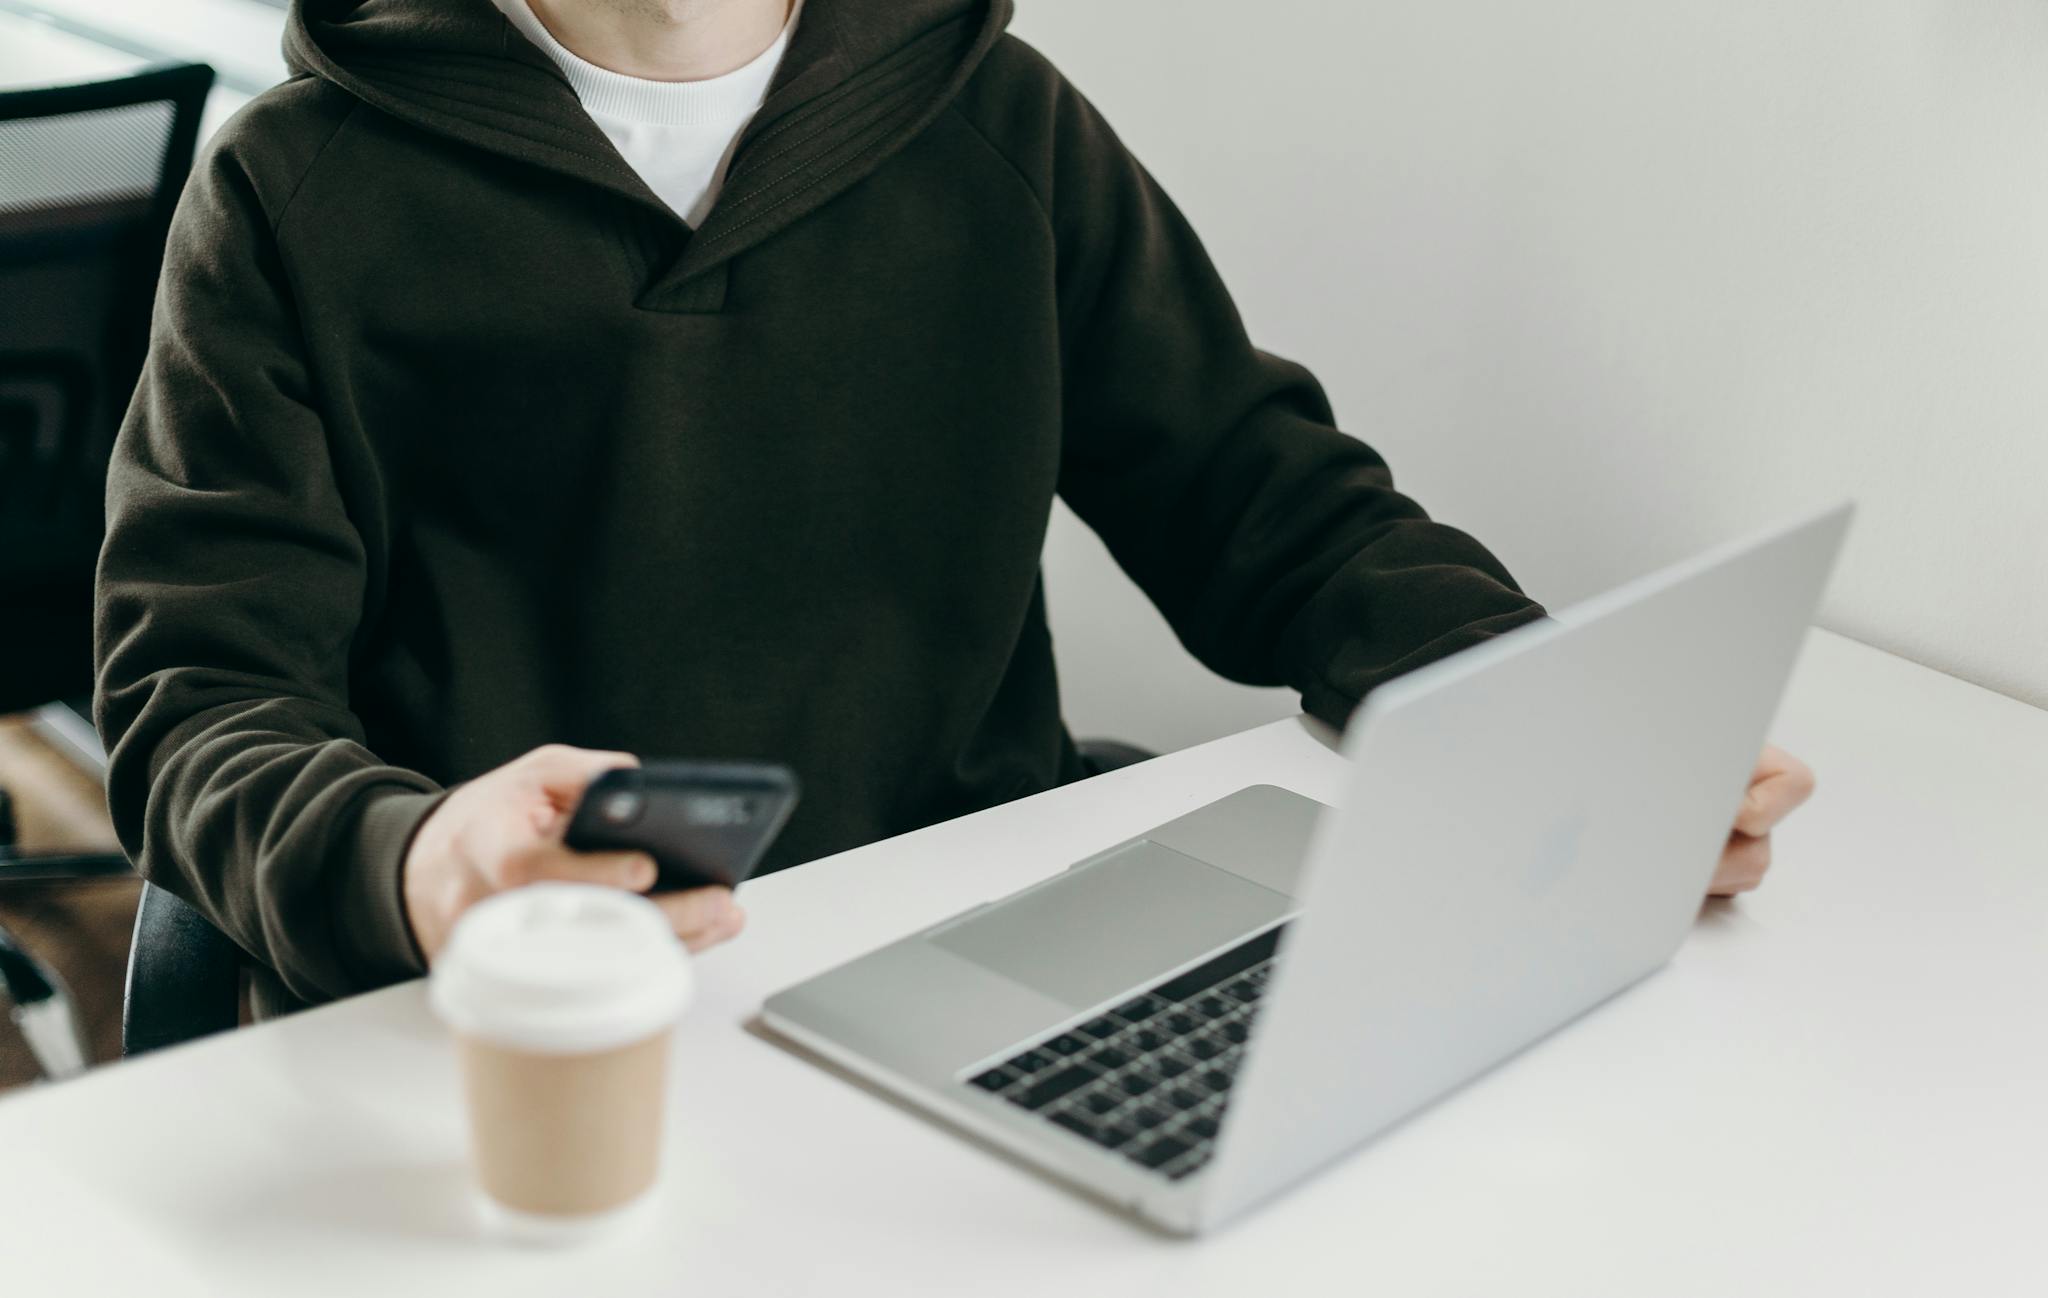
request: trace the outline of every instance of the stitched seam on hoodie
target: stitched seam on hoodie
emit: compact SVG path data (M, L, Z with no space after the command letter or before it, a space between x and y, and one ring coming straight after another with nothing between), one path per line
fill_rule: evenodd
M289 194L270 223L270 233L273 240L277 240L283 220L295 202L299 194L328 149L338 137L362 105L360 100L351 97L347 109L308 162L305 169L294 183Z
M513 129L500 123L493 123L491 128L526 143L556 149L584 160L601 164L614 171L619 171L623 164L617 160L604 154L584 150L564 142L560 138ZM422 82L408 87L416 96L440 100L444 103L474 107L476 101L436 91L430 84ZM496 115L512 122L529 123L533 119L507 112ZM465 83L457 84L484 85L488 82ZM459 115L449 114L459 121L464 121Z
M705 246L711 247L730 239L749 226L770 215L778 209L799 197L882 145L891 137L888 131L882 131L872 141L760 211L755 213L706 242ZM912 105L921 111L923 104Z
M880 92L847 114L837 118L775 156L783 157L837 126L843 126L871 108L881 105L881 110L872 118L857 125L852 132L852 139L888 120L900 106L891 102L891 93ZM812 164L816 159L805 159L795 164L730 201L729 208L740 208L771 191Z
M1048 228L1053 228L1053 218L1049 205L1025 172L967 112L955 101L948 105L951 112L965 124L976 138L1010 170L1031 196Z
M765 130L754 142L756 147L765 146L831 108L856 91L902 69L889 66L899 61L906 66L913 64L926 52L917 48L924 38L919 38L871 68L868 77L854 77L839 87L791 112ZM763 161L771 161L789 151L785 149ZM788 147L797 147L802 141Z
M887 74L879 67L870 70L870 78L852 77L825 93L797 107L764 129L754 142L757 147L779 139L790 132L835 107L843 100L870 85L873 80Z
M878 105L886 105L897 86L868 87L873 92L849 105L844 112L837 114L817 128L790 142L785 147L754 162L753 169L765 167L788 156L819 137L856 120L861 114ZM736 205L749 201L755 196L770 189L791 174L802 169L804 162L758 185L731 201ZM854 133L858 133L867 123L861 123L854 126Z
M816 129L789 143L781 149L754 162L753 167L764 167L783 158L867 108L884 101L905 85L912 84L924 70L922 62L898 70L902 75L887 80L887 84L873 86L873 93L842 115L836 116ZM730 201L733 206L744 204L787 178L792 172L787 171ZM925 60L936 63L937 58Z

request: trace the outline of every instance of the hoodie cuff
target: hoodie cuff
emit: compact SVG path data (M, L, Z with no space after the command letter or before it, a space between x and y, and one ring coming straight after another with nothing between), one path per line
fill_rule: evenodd
M447 794L394 789L373 793L361 803L337 902L335 931L341 961L360 988L371 989L425 974L426 962L413 935L403 896L403 861L417 827Z
M1349 719L1361 702L1360 696L1347 693L1320 681L1309 681L1301 690L1303 711L1341 733L1348 729Z
M1388 681L1535 622L1551 620L1543 607L1529 601L1524 607L1482 618L1457 628L1405 654L1390 665L1336 670L1314 676L1301 687L1304 711L1341 731L1346 731L1367 694Z

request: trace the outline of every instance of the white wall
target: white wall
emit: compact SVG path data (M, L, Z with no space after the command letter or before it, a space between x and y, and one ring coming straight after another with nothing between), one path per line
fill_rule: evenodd
M2037 704L2047 705L2048 529L2037 524L2048 489L2048 5L2039 0L1260 0L1020 0L1015 30L1047 51L1108 115L1202 231L1262 346L1307 362L1324 379L1344 423L1388 454L1400 482L1438 515L1484 536L1539 597L1556 606L1745 527L1845 493L1864 507L1823 623ZM1292 694L1232 687L1200 669L1084 529L1063 513L1048 545L1048 585L1070 719L1078 730L1174 748L1294 711ZM64 20L204 50L249 85L276 75L278 11L246 0L37 0Z
M1822 620L1825 625L2041 705L2048 698L2048 15L2040 0L1552 0L1314 3L1309 0L1022 0L1015 30L1051 55L1108 116L1202 231L1261 344L1315 368L1347 427L1384 451L1402 484L1439 515L1486 538L1539 598L1557 606L1712 541L1841 494L1858 497L1863 511ZM1074 726L1177 745L1290 711L1288 695L1239 690L1207 678L1070 517L1049 545L1048 585Z

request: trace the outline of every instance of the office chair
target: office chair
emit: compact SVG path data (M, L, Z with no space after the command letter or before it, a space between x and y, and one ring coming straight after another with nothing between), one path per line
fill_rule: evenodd
M190 170L199 122L214 75L205 65L183 65L104 82L0 92L0 299L10 308L0 315L0 603L9 613L0 641L0 714L89 693L92 573L102 534L105 463L141 368L169 220Z
M195 64L159 68L105 82L0 92L0 304L0 478L0 714L69 700L70 748L89 764L96 747L80 714L92 686L91 627L93 572L102 535L106 461L141 368L169 221L190 171L203 109L215 76L211 67ZM144 984L138 1039L160 1038L157 984L172 985L195 967L185 928L162 919L167 908L144 905L154 922L139 926L129 982ZM114 854L26 855L15 848L11 810L0 790L0 882L81 878L129 872L128 861ZM29 970L30 958L9 943L20 986L47 1000L63 995L61 985Z

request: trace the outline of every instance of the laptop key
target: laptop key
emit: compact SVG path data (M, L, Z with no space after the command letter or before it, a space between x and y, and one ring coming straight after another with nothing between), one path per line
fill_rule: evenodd
M1121 1050L1111 1047L1105 1047L1088 1056L1086 1061L1108 1070L1119 1068L1130 1062L1131 1056Z
M1112 1123L1098 1129L1094 1137L1097 1143L1111 1149L1116 1149L1127 1143L1138 1134L1136 1128L1118 1123Z
M1082 1025L1078 1030L1097 1040L1105 1039L1114 1035L1123 1029L1124 1025L1108 1015L1105 1015Z
M1079 1115L1069 1112L1060 1112L1051 1116L1051 1121L1091 1140L1096 1138L1098 1131L1097 1124Z
M1137 1023L1153 1016L1163 1008L1163 1002L1147 994L1134 999L1114 1008L1111 1014L1127 1023Z
M1191 1120L1187 1125L1187 1130L1204 1140L1214 1140L1219 1133L1220 1126L1214 1117L1202 1116Z
M999 1091L1017 1079L1019 1075L1006 1067L999 1066L985 1071L971 1078L971 1084L981 1089L989 1091Z
M1167 1016L1165 1020L1166 1026L1176 1034L1186 1034L1194 1031L1202 1026L1203 1021L1195 1016L1184 1012L1177 1012Z
M1169 1135L1158 1139L1136 1154L1137 1161L1150 1168L1159 1168L1191 1150L1193 1146L1176 1137Z
M1070 1056L1082 1052L1092 1044L1089 1040L1073 1033L1066 1033L1045 1042L1044 1047L1061 1056Z
M1241 1044L1248 1040L1249 1033L1247 1025L1242 1022L1232 1022L1224 1025L1221 1030L1223 1034L1230 1042Z
M1153 1089L1156 1082L1140 1073L1128 1073L1117 1079L1117 1084L1128 1094L1134 1096L1141 1095Z
M1038 1072L1053 1062L1051 1057L1034 1049L1023 1052L1008 1061L1010 1066L1026 1074Z
M1213 1018L1228 1013L1233 1007L1231 1003L1219 996L1211 995L1200 998L1195 1004L1196 1008L1202 1013Z
M1166 1046L1172 1038L1163 1033L1151 1028L1138 1030L1133 1039L1134 1043L1141 1051L1149 1052L1158 1050Z
M1079 1103L1095 1115L1107 1114L1120 1106L1124 1097L1108 1091L1092 1091L1081 1095Z
M1176 1107L1182 1109L1191 1109L1202 1103L1204 1097L1197 1091L1183 1087L1174 1089L1168 1096L1169 1100Z
M1191 1067L1187 1062L1172 1055L1161 1055L1148 1061L1152 1068L1162 1076L1169 1079L1177 1077L1187 1072Z
M1197 1058L1203 1060L1211 1059L1222 1052L1222 1048L1206 1037L1198 1037L1185 1042L1183 1048Z
M1126 1116L1130 1123L1141 1129L1156 1127L1167 1120L1168 1113L1148 1104L1139 1106Z
M1201 1074L1200 1081L1214 1091L1221 1092L1229 1090L1234 1079L1232 1073L1219 1069L1210 1069Z
M1092 1081L1097 1075L1092 1069L1078 1065L1073 1065L1053 1073L1035 1082L1015 1098L1026 1109L1036 1110Z
M1227 994L1243 1002L1250 1002L1259 998L1262 993L1262 988L1249 980L1241 979L1223 989Z

